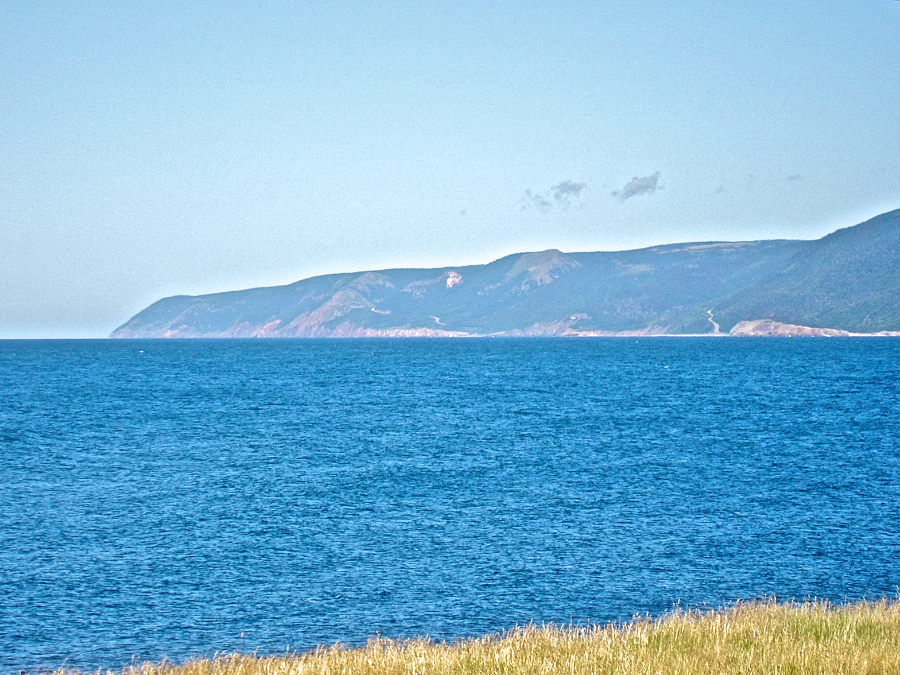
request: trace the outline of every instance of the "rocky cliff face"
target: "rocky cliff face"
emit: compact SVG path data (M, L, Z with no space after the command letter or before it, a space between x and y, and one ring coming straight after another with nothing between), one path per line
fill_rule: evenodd
M816 334L848 334L900 330L900 209L815 241L702 242L611 253L565 253L556 250L512 255L485 265L435 269L399 269L315 277L284 286L199 296L174 296L155 302L113 333L116 338L181 337L404 337L645 335L727 333L734 335L799 335L802 326Z
M860 337L864 336L883 337L900 337L900 331L881 331L873 333L860 333L837 329L812 327L782 323L769 320L741 321L730 330L729 335L743 337Z

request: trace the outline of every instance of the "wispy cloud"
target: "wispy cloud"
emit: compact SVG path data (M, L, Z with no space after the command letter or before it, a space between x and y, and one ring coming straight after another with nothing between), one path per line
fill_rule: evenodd
M549 188L549 190L542 192L534 192L530 190L526 190L523 200L522 210L533 208L545 214L555 208L565 209L572 205L573 201L577 201L583 191L587 188L587 184L567 180Z
M651 194L656 191L660 175L659 170L652 175L643 177L633 177L621 190L613 191L610 195L617 198L623 202L632 197L643 194Z
M525 202L522 208L524 210L530 207L545 213L553 208L553 203L541 194L534 193L530 190L526 190L524 201Z
M567 201L571 198L575 198L579 197L580 193L587 188L587 183L577 183L570 180L566 180L550 188L551 195L555 201Z

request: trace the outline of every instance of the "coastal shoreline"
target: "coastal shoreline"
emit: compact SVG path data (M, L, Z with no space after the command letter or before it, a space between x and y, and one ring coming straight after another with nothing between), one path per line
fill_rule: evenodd
M734 673L900 673L900 605L897 601L861 602L837 606L825 601L783 603L771 600L738 603L725 609L710 611L675 611L656 619L638 616L628 623L584 626L530 625L481 637L436 643L427 637L405 640L371 638L365 646L349 648L341 644L279 655L230 653L189 660L183 663L134 663L118 671L99 671L112 675L206 675L380 675L391 674L440 675L451 673L514 675L521 673L597 674L678 673L690 675L716 675ZM56 675L80 675L80 671L58 669Z

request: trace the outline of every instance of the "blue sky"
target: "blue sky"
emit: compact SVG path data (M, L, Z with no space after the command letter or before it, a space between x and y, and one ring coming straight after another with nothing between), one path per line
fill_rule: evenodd
M72 3L6 0L0 14L0 337L102 337L159 297L286 283L324 272L483 263L509 253L554 248L570 251L623 249L676 241L815 237L900 206L900 2L895 0L700 2L268 2L252 3L86 2Z

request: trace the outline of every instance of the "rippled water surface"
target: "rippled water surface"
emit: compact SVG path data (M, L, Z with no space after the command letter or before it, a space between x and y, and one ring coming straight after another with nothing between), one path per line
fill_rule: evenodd
M88 669L119 667L136 659L176 659L228 650L278 652L338 641L355 644L370 636L451 638L481 634L528 622L604 622L686 606L714 605L761 595L850 599L896 596L900 574L900 339L524 339L512 340L74 341L0 341L0 673L66 666Z

